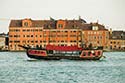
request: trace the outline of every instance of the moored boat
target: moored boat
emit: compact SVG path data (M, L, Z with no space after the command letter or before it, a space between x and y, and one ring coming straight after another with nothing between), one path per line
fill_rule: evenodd
M47 45L46 48L33 48L20 45L19 46L26 49L27 56L31 58L37 59L52 60L68 59L73 60L98 60L102 57L103 53L103 49L101 48L95 48L97 49L91 48L80 48L77 46L59 46L51 45Z

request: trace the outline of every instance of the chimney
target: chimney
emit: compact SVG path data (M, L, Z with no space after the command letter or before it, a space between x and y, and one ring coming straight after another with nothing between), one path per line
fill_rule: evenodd
M112 28L110 28L109 33L110 31L110 35L112 35Z

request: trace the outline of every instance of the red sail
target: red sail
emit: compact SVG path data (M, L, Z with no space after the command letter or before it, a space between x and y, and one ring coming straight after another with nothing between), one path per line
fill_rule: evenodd
M51 45L47 45L46 48L47 50L51 50L62 51L79 51L83 49L81 48L80 48L77 46L59 46Z

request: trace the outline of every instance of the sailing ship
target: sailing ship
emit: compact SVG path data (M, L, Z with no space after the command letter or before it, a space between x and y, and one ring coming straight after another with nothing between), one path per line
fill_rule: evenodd
M77 46L57 46L48 44L46 47L47 48L33 48L20 45L19 46L26 49L26 54L27 52L28 57L36 59L52 60L68 59L73 60L98 60L102 57L103 53L103 52L102 48L99 47L95 49L85 48L80 48Z

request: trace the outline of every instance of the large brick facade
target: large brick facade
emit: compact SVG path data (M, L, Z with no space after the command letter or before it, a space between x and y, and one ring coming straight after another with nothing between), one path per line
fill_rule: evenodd
M16 20L11 20L9 28L9 49L12 50L25 50L17 46L20 45L18 44L34 47L38 46L41 47L46 47L47 44L51 44L63 46L69 45L68 46L74 45L78 45L80 47L86 44L87 45L89 45L91 42L94 47L98 46L102 46L106 48L108 44L109 34L108 30L107 29L106 30L104 26L97 23L85 23L87 22L80 18L77 20L56 20L52 19L48 20L34 20L30 19Z

